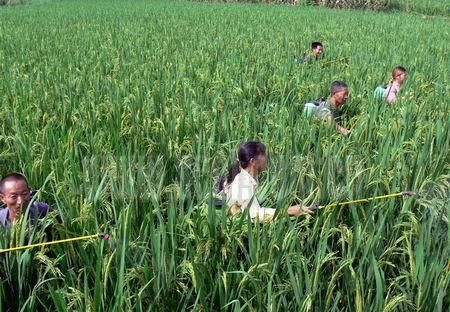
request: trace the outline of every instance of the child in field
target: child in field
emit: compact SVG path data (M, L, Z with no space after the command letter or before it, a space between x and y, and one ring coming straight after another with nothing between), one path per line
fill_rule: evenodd
M264 144L253 141L249 141L240 145L238 152L238 160L230 167L228 177L221 186L220 192L223 190L226 195L229 215L235 215L248 209L250 217L253 221L263 222L272 220L275 214L276 209L261 207L255 195L255 192L258 185L258 175L266 169L267 161L266 150ZM308 214L314 212L308 207L299 205L295 205L288 208L287 212L289 216L299 216L304 214Z
M323 46L321 42L312 42L311 47L311 51L302 55L295 56L294 59L295 63L309 63L315 60L319 60L322 56L324 51Z
M395 66L392 72L392 77L389 81L384 87L380 86L375 89L374 96L379 98L383 97L389 103L394 103L397 99L397 94L400 90L401 87L405 81L407 77L407 69L402 66Z
M326 100L322 97L317 101L313 101L305 104L303 111L303 114L309 116L313 116L319 119L323 120L329 124L333 124L338 132L344 135L348 135L351 131L349 130L339 124L341 116L341 108L345 103L347 101L349 92L348 87L346 83L342 81L335 81L331 84L330 91L330 97Z
M19 173L10 173L2 178L0 181L0 199L4 206L6 207L0 210L0 223L4 230L8 229L19 218L21 214L25 213L28 206L32 198L32 193L25 176ZM32 222L45 217L51 210L48 204L43 202L32 202L29 211L28 220Z

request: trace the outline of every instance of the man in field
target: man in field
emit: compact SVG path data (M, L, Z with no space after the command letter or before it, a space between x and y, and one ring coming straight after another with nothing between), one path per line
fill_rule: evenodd
M342 81L335 81L331 84L330 91L330 96L326 101L324 98L320 98L319 100L306 103L304 108L303 113L308 116L314 116L319 119L323 120L329 124L334 126L338 132L344 135L348 135L351 131L349 130L339 124L341 117L341 108L345 103L347 101L349 92L348 87L346 83Z
M310 53L306 53L300 56L300 55L295 57L295 63L311 63L311 62L319 60L322 56L324 51L323 46L321 42L312 42L311 47Z
M4 208L0 210L0 228L7 229L11 227L17 219L19 219L20 215L25 213L27 208L31 201L32 197L31 190L28 184L28 182L25 176L19 173L9 173L0 180L0 199L4 206ZM43 202L32 202L29 211L28 220L32 223L39 219L44 218L51 210L48 204ZM61 223L61 218L58 215L57 219Z

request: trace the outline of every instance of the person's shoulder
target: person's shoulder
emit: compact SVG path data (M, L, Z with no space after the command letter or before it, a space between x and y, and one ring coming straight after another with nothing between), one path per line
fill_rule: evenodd
M243 174L244 169L243 171L242 168L238 174L237 173L233 180L230 184L230 185L232 184L236 184L242 182L242 181L245 177L244 172Z
M49 215L52 214L52 215L59 223L63 223L64 221L62 216L58 211L51 207L48 203L44 202L35 202L34 201L33 206L35 210L34 214L31 215L38 218L44 218Z
M303 113L309 116L312 115L316 115L319 111L324 98L322 97L319 98L308 102L304 104Z
M2 219L7 216L9 211L9 209L5 207L3 208L1 208L0 211L0 220L4 220Z
M48 213L53 210L49 204L45 202L34 202L33 205L34 208L37 209L38 212L40 216L46 215Z
M321 113L326 112L330 112L331 114L331 105L328 101L324 100L321 100L318 104L318 112Z
M329 104L326 97L322 96L323 97L320 97L313 102L317 104L315 105L321 106L319 107L329 106Z
M230 185L231 188L240 188L252 186L257 183L254 179L246 170L242 169L241 170L236 176Z
M6 225L8 216L9 209L5 207L5 208L0 209L0 224L4 226Z
M305 53L304 54L295 56L294 59L295 63L299 64L303 63L307 63L311 61L311 56L309 54Z
M386 91L386 88L384 86L380 85L376 87L374 91L374 97L377 98L383 98Z

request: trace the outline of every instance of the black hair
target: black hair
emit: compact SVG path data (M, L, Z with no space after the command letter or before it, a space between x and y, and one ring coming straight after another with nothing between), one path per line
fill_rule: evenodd
M311 49L315 49L320 46L323 47L322 43L320 42L314 41L316 42L312 42L311 47Z
M348 86L345 82L341 81L333 81L330 87L330 92L332 95L340 90L344 88L347 88L348 90Z
M0 181L0 193L3 193L4 186L6 182L13 181L20 181L20 180L24 181L27 185L28 187L28 182L27 178L23 174L15 172L5 175Z
M228 174L226 178L226 183L228 184L232 183L234 179L241 169L246 169L248 166L251 160L261 155L266 155L266 149L264 144L260 142L254 141L250 141L243 143L239 146L238 153L238 157L236 161L229 167ZM225 180L222 176L218 181L217 190L219 191L223 190Z

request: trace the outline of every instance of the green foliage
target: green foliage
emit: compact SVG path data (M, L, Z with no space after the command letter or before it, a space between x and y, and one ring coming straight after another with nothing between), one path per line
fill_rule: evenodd
M377 10L386 9L390 8L391 0L316 0L315 4L328 7L334 8L357 9L366 9Z
M431 15L440 15L448 17L450 16L450 8L449 4L447 0L392 0L392 7L402 11L413 12Z
M114 238L109 242L93 240L0 255L0 308L63 311L172 311L176 310L369 311L440 311L449 306L449 148L448 55L446 21L409 15L329 10L324 8L154 1L54 1L0 10L0 119L1 175L9 171L23 171L35 187L42 188L38 198L48 200L64 217L65 225L54 229L59 239L106 231ZM214 176L224 172L235 157L237 144L248 139L261 139L269 148L270 166L262 181L259 197L265 206L278 207L279 213L275 222L258 227L243 217L231 220L213 207L210 198ZM326 94L331 80L342 79L350 85L351 97L345 108L345 123L353 132L346 138L325 125L304 119L301 114L305 102ZM314 216L291 220L284 216L284 208L301 200L307 203L325 203L389 193L410 189L423 194L420 199L397 198L360 205L324 209ZM372 99L373 88L389 79L390 69L399 63L407 67L410 75L397 103L389 106ZM39 229L30 230L24 225L0 237L0 248L45 240ZM312 40L324 41L327 57L319 63L294 65L293 56L308 48Z

